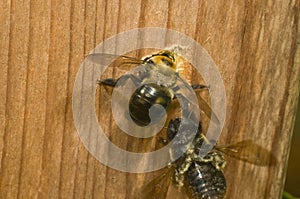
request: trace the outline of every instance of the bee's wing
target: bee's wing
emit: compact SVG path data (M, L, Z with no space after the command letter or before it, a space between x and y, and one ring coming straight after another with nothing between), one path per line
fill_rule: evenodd
M237 159L257 165L262 166L272 165L276 164L277 160L276 159L271 152L264 148L258 145L251 140L245 140L235 144L224 146L216 146L216 150L218 150L229 156L233 157Z
M138 191L136 199L165 199L167 195L168 189L170 185L172 180L172 176L174 172L174 168L172 167L167 169L167 171L161 175L158 176L151 181L147 184L145 185Z
M135 65L142 64L144 60L140 60L132 57L127 56L123 56L111 54L101 53L94 53L89 55L88 54L87 59L91 62L100 66L105 66L110 65L113 61L118 60L116 65L114 66L118 67L128 65Z
M220 124L220 122L217 116L205 100L197 93L197 95L199 107L214 123L218 125ZM177 78L177 84L181 86L179 86L180 89L177 91L182 95L180 96L184 97L188 102L191 96L188 96L188 91L187 93L185 89L186 89L189 90L191 89L191 86L183 79L178 75ZM184 89L182 89L180 88L184 88Z
M199 95L198 96L198 101L200 108L214 123L219 125L220 123L220 122L217 116L213 111L211 108L203 98Z

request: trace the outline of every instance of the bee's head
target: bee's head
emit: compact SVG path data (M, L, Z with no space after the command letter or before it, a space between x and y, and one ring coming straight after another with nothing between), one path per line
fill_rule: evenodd
M172 69L176 71L176 67L174 55L175 54L170 51L163 51L156 54L154 54L145 58L144 61L146 63L150 63L158 65L167 67Z

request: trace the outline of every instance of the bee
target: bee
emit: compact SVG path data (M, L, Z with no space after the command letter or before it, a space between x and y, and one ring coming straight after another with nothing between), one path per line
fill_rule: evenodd
M225 168L226 162L224 155L230 156L257 165L268 165L272 158L270 152L249 140L242 141L232 145L224 146L215 146L205 157L200 157L201 146L204 142L209 143L202 131L201 121L200 123L196 135L192 143L188 146L188 150L177 160L172 160L165 172L161 175L155 178L147 184L142 187L137 193L137 198L150 199L162 199L166 198L169 186L170 186L172 181L178 189L192 199L221 199L225 197L226 191L226 180L222 170ZM180 118L175 119L170 121L167 128L167 142L169 142L176 136L178 136L179 126L183 129L182 138L176 143L174 148L170 150L171 160L175 153L180 152L182 144L189 144L184 142L192 132L189 132L191 123ZM259 153L261 157L257 157Z
M160 120L165 114L156 114L155 117L150 117L150 109L156 107L157 104L162 106L167 112L173 99L180 98L189 101L180 90L178 85L178 81L183 82L188 85L180 76L178 72L178 55L173 52L168 50L164 50L154 54L147 56L142 60L126 56L119 56L122 60L121 65L141 65L145 66L145 70L137 75L131 74L126 74L116 79L110 78L98 80L98 84L111 87L117 87L119 82L127 81L129 79L136 85L136 89L131 96L129 102L129 114L134 123L139 126L143 127ZM88 59L97 64L104 65L106 64L106 60L114 56L112 55L100 53L96 53L88 56ZM211 112L207 103L199 96L198 102L201 106L201 110L205 112L208 115L210 115L214 118L218 118ZM195 84L190 87L195 90L208 88L207 86L200 84Z

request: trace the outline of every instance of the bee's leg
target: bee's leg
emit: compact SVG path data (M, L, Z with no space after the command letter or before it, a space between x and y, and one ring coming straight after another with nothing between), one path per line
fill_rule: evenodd
M131 80L135 85L137 87L140 85L141 81L139 78L131 74L126 74L128 75L124 75L117 79L109 78L101 80L97 80L98 85L99 84L102 84L106 86L114 87L116 86L118 81L121 80L123 82L129 79L131 79ZM121 84L122 86L122 83Z
M115 87L117 82L117 79L109 78L102 80L97 80L97 84L100 84L98 85L102 84L106 86Z
M202 89L209 89L209 86L200 84L195 84L193 85L190 86L195 90Z
M193 84L195 85L191 85L192 89L194 90L209 89L209 86L201 84ZM179 89L180 91L180 87L178 86L176 86L173 88L172 89L175 94ZM174 99L176 99L176 96L174 96Z

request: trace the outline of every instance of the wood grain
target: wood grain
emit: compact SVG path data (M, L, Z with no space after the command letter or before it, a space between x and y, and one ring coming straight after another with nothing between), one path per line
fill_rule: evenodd
M300 53L296 51L299 10L299 0L257 1L163 1L109 1L73 0L46 1L28 0L24 1L12 0L0 2L0 170L0 198L132 198L137 188L158 173L136 174L123 173L106 167L90 155L79 139L73 122L72 111L72 90L76 74L84 58L97 44L116 34L133 28L154 27L168 28L182 32L200 43L209 53L218 67L225 85L227 97L227 112L226 123L220 141L221 145L251 139L271 152L278 160L277 164L264 167L229 159L225 173L228 185L226 198L280 198L284 184L291 136L299 93L300 72L299 61ZM126 149L137 150L142 145L131 145L131 138L121 138L116 134L109 134L112 141ZM117 132L111 117L99 111L100 120L111 124L106 132ZM100 95L99 110L109 105L109 97L102 88ZM190 75L191 82L198 82L197 75ZM176 194L176 190L170 190L168 196ZM116 75L112 70L106 75Z

